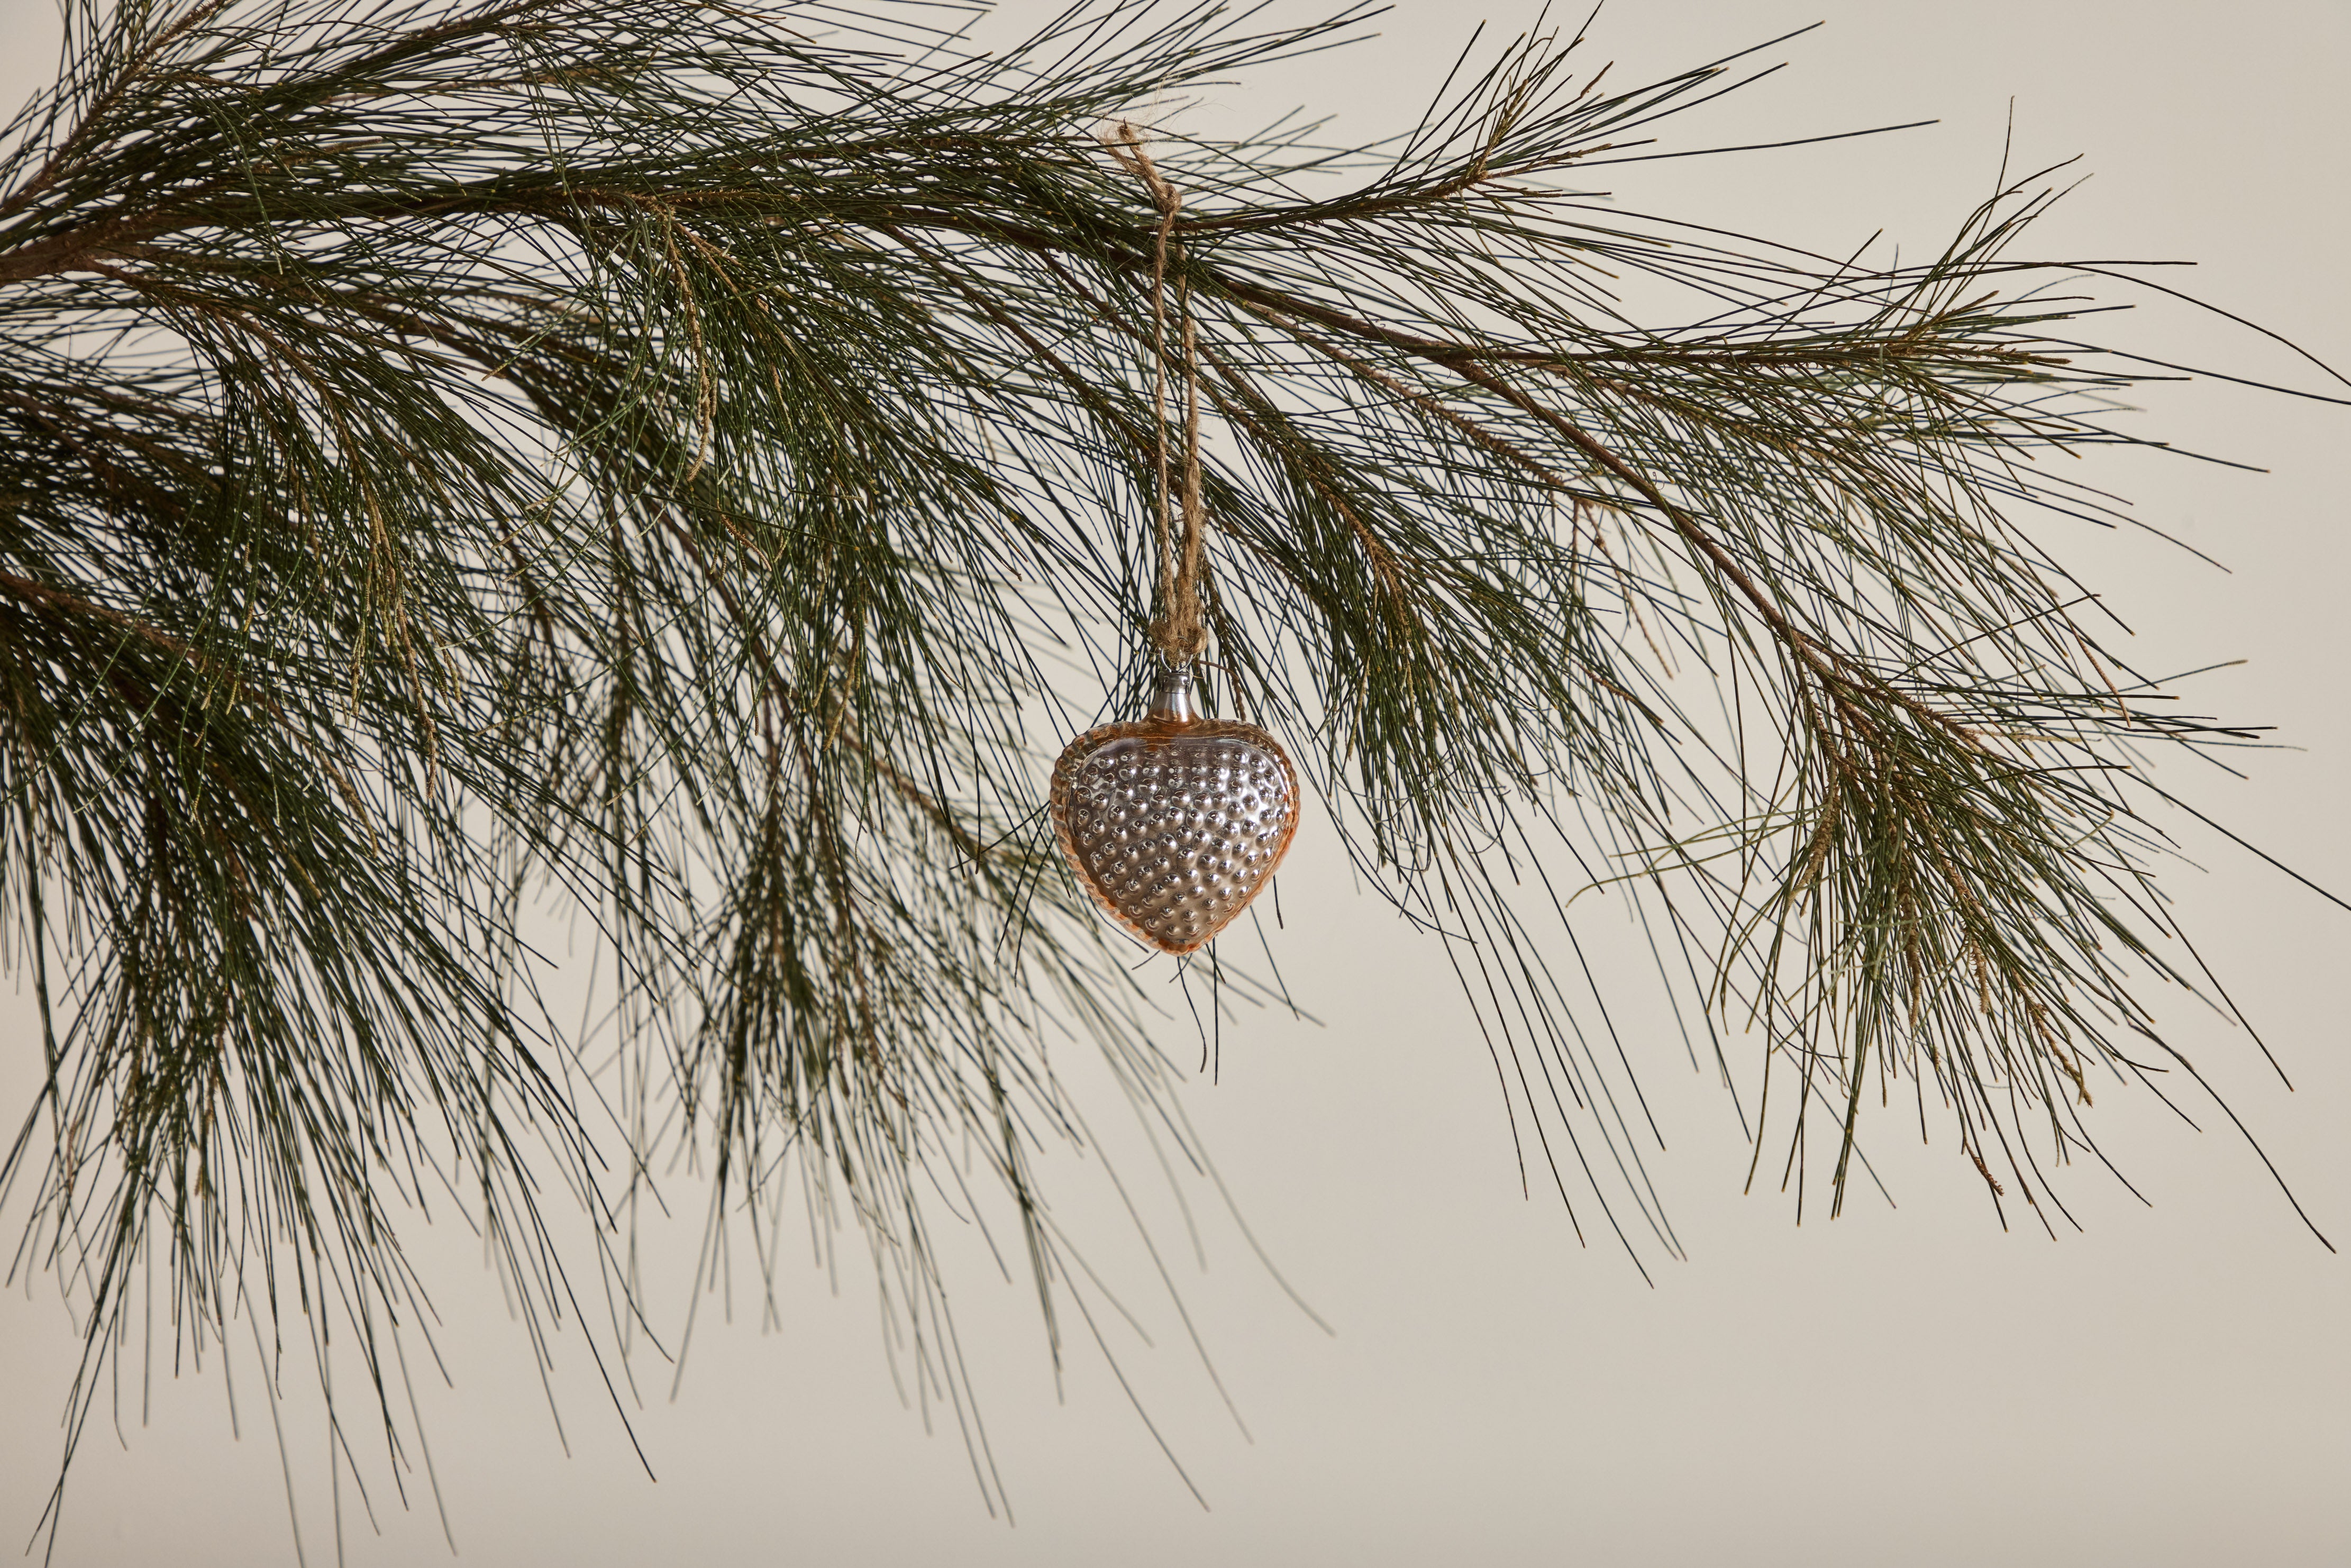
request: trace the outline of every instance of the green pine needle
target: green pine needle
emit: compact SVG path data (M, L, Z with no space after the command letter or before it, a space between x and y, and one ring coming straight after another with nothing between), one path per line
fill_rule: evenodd
M925 1228L925 1192L978 1162L1014 1198L1048 1317L1073 1267L1030 1163L1081 1129L1046 1065L1049 1039L1081 1035L1180 1130L1142 991L1054 854L1039 810L1053 750L1147 680L1153 588L1152 200L1101 143L1132 107L1344 39L1368 12L1303 27L1087 0L1016 49L970 53L922 5L73 0L64 76L8 128L0 176L0 758L11 966L37 985L49 1079L0 1174L31 1206L17 1268L57 1270L89 1326L66 1452L99 1401L135 1265L161 1254L181 1330L201 1352L235 1316L347 1326L380 1390L387 1337L426 1320L397 1237L447 1197L482 1225L538 1333L579 1312L548 1206L583 1204L608 1238L675 1150L700 1150L731 1213L761 1236L794 1173L863 1228L934 1387L967 1400ZM1642 1167L1632 1087L1577 1032L1571 900L1585 881L1634 892L1727 1041L1750 1029L1768 1057L1756 1167L1832 1143L1839 1204L1881 1097L1930 1092L1990 1190L2051 1224L2050 1166L2092 1146L2082 1109L2166 1053L2147 994L2181 973L2142 806L2150 760L2252 738L2170 709L2100 642L2089 603L2032 532L2045 514L2117 515L2046 459L2135 437L2111 423L2138 364L2081 342L2089 275L2012 259L2047 178L2013 180L1929 263L1873 271L1598 202L1585 172L1642 155L1658 120L1727 86L1729 60L1626 92L1603 87L1573 37L1541 34L1463 73L1403 144L1334 152L1301 130L1222 145L1153 127L1157 163L1187 195L1176 268L1199 319L1213 678L1227 704L1290 744L1364 880L1444 943L1535 1127L1565 1125L1590 1163L1532 1155L1637 1253L1677 1250ZM550 1017L521 926L535 911L592 923L609 1015L583 1029ZM1630 319L1633 294L1703 301L1681 327Z

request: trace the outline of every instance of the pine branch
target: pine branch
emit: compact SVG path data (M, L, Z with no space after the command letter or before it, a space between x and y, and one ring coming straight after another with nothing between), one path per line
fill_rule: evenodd
M67 75L11 127L0 174L0 791L20 953L58 967L53 1073L0 1175L29 1185L26 1266L57 1269L89 1325L66 1455L98 1399L131 1269L160 1245L198 1346L246 1305L346 1318L367 1362L425 1306L396 1238L432 1187L462 1196L542 1333L577 1309L544 1186L578 1200L632 1333L635 1288L611 1241L670 1149L706 1151L721 1189L705 1268L738 1215L757 1231L793 1176L855 1215L936 1387L961 1403L924 1194L973 1148L1012 1206L1048 1316L1092 1289L1031 1176L1033 1150L1085 1135L1044 1054L1054 1031L1089 1037L1135 1096L1180 1127L1142 992L1037 826L1049 755L1095 701L1133 701L1149 669L1155 464L1151 291L1161 212L1102 141L1133 104L1343 39L1365 14L1255 34L1199 9L1113 37L1132 7L1085 4L1016 49L967 53L906 7L156 2L75 11ZM1576 73L1579 40L1540 36L1458 82L1402 148L1333 153L1296 136L1222 147L1157 131L1154 160L1187 195L1170 256L1196 319L1207 463L1209 662L1232 704L1290 739L1366 881L1444 942L1530 1115L1601 1145L1622 1176L1559 1194L1674 1251L1632 1131L1638 1085L1582 1044L1554 955L1573 950L1565 853L1658 911L1724 1019L1762 1026L1794 1161L1812 1114L1836 1119L1835 1202L1863 1142L1867 1073L1933 1082L1993 1197L2050 1195L2034 1151L2087 1149L2091 1070L2133 1077L2162 960L2147 752L2243 743L2252 732L2165 714L2074 616L2082 600L2026 526L2038 512L2113 514L2037 459L2134 437L2107 422L2137 362L2080 344L2079 271L2011 259L2046 175L2011 183L1929 264L1878 271L1598 205L1574 183L1729 82L1729 60L1620 93ZM524 927L552 914L591 922L612 976L605 1026L559 1024ZM1637 325L1610 288L1629 277L1697 302L1681 328ZM1688 666L1748 716L1753 737L1687 713L1668 678Z

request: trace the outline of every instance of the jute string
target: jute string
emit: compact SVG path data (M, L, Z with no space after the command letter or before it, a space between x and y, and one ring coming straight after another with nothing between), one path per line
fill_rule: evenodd
M1155 645L1171 666L1188 664L1203 651L1206 640L1199 590L1203 561L1202 472L1198 455L1199 408L1196 326L1190 307L1188 279L1179 272L1176 290L1184 398L1181 490L1182 539L1180 554L1175 538L1174 465L1169 448L1167 406L1168 365L1167 277L1172 260L1180 267L1182 253L1173 235L1182 206L1182 194L1156 171L1134 126L1123 120L1109 148L1113 157L1145 186L1161 215L1155 238L1152 288L1154 362L1153 397L1156 476L1156 529L1159 566L1159 611L1150 628Z

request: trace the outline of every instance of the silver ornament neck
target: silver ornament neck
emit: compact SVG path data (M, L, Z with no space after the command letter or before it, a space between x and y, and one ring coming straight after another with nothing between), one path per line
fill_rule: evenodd
M1195 722L1205 716L1196 696L1192 671L1187 664L1169 667L1160 676L1147 711L1149 718L1181 724Z

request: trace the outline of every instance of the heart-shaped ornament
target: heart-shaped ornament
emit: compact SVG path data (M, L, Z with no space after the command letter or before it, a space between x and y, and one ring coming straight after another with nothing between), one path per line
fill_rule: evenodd
M1199 717L1192 702L1189 672L1179 668L1164 680L1145 719L1095 727L1071 743L1056 764L1050 805L1059 843L1087 893L1128 932L1170 954L1194 952L1231 922L1270 878L1290 845L1298 822L1299 793L1294 768L1273 737L1252 724Z

